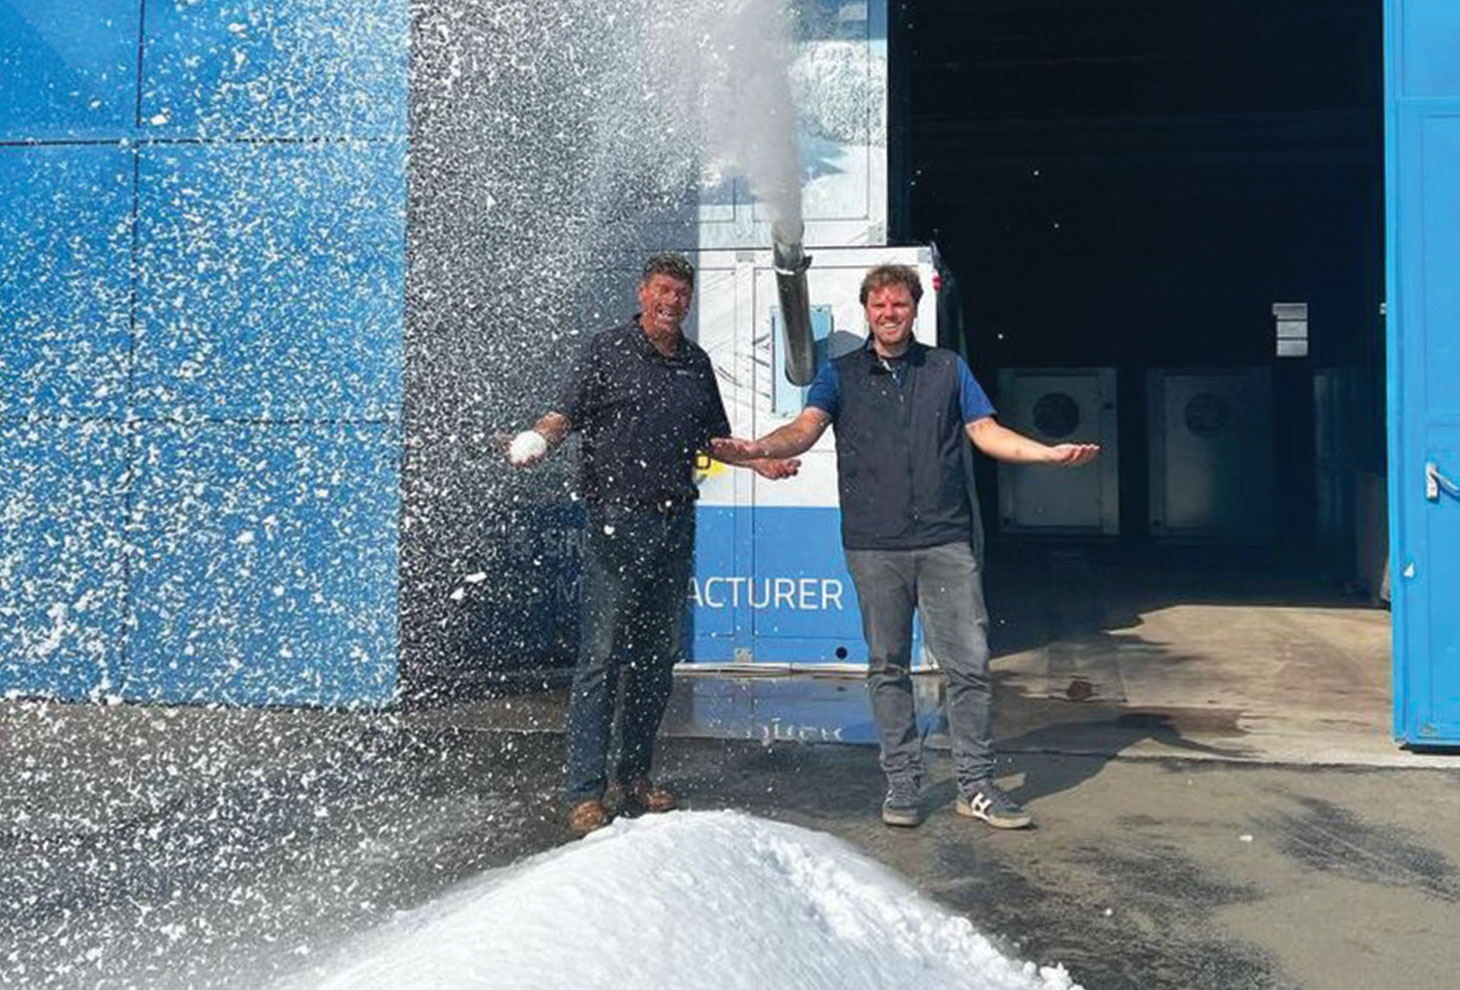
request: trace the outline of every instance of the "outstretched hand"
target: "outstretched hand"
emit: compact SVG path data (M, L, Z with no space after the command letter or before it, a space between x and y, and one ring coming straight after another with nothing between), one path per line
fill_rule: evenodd
M788 459L758 459L747 462L746 466L752 469L759 475L770 480L779 480L795 476L799 472L800 460L793 458Z
M1064 467L1076 467L1093 461L1101 451L1099 445L1093 444L1060 444L1051 448L1052 452L1050 463Z
M801 461L795 458L767 458L764 444L759 441L745 440L732 437L711 438L709 445L710 456L724 463L741 465L770 480L779 480L794 476L798 473Z
M759 442L731 437L720 437L710 439L710 455L715 459L727 463L740 463L762 459L764 455L763 449Z

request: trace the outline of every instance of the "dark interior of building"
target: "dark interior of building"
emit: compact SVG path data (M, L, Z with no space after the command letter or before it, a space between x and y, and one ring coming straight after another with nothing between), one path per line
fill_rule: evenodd
M1116 371L1120 411L1119 538L1113 541L1133 549L1153 543L1147 402L1149 369L1271 369L1271 535L1253 540L1326 561L1333 578L1360 580L1354 545L1383 518L1362 496L1360 478L1383 479L1384 451L1382 9L1376 0L912 0L890 12L892 214L896 241L935 242L960 291L964 342L976 374L994 393L1001 368L1106 367ZM1307 355L1277 357L1274 303L1307 303ZM1000 522L984 497L991 532Z

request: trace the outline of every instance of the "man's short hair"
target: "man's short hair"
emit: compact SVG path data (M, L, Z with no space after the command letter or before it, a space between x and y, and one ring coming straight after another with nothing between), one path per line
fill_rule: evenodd
M902 285L907 288L915 305L920 302L923 290L918 272L911 266L899 264L881 264L870 269L865 275L860 288L859 299L860 303L865 306L871 293L895 285Z
M643 268L640 282L647 283L655 274L663 274L685 283L693 288L695 279L695 268L685 256L676 252L660 252L649 257Z

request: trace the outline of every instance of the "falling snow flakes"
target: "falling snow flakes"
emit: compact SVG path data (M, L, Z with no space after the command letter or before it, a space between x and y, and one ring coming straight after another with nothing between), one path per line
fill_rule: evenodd
M801 121L808 134L834 142L881 145L885 143L885 117L880 114L868 114L867 108L885 103L886 65L875 65L865 44L837 41L817 41L801 46L791 66L791 77Z
M119 147L33 147L0 155L0 183L7 201L0 213L0 285L5 285L4 317L9 326L4 347L0 349L0 412L6 419L57 415L120 418L124 404L128 342L128 262L132 233L130 198L130 155ZM107 388L102 396L94 394L99 385Z
M289 4L221 12L212 4L162 4L148 11L150 85L144 96L145 111L166 102L182 108L177 122L207 138L308 138L360 132L376 136L403 134L406 103L409 25L409 6L388 0L358 0L345 5L328 0L294 0Z
M75 629L74 625L68 622L69 608L65 602L57 602L50 605L46 613L52 624L44 639L33 644L32 651L37 657L47 657L58 649L66 632Z
M328 703L328 699L353 700L388 692L395 678L391 662L392 616L370 606L393 586L395 566L394 497L377 479L389 456L389 435L367 427L283 428L202 425L161 427L155 466L141 474L134 497L141 524L134 538L140 549L133 600L140 619L132 680L135 690L223 697L240 704L266 698ZM338 477L351 480L330 499L298 499L295 484ZM180 669L161 661L180 654L194 658ZM182 500L173 495L177 485L188 494Z
M396 249L404 230L403 148L396 146L231 146L184 148L171 155L168 170L144 173L138 316L147 332L136 353L139 412L170 418L223 415L256 418L390 418L399 407L403 262ZM188 226L154 205L186 195Z

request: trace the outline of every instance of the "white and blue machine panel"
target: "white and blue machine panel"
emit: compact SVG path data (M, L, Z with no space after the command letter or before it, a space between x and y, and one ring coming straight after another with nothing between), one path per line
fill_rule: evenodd
M783 481L767 481L746 470L711 464L701 479L696 569L691 595L692 660L705 663L862 664L866 656L855 589L845 566L841 542L833 430L803 456L800 475ZM695 333L714 361L733 431L740 437L758 437L793 419L803 408L804 390L785 381L775 281L769 252L700 252L700 283L696 295ZM936 305L930 252L916 248L816 248L808 279L819 362L836 357L863 344L866 322L857 296L868 267L887 261L911 264L920 269L926 288L916 332L924 342L936 339Z
M773 412L793 417L803 409L809 386L798 386L791 382L786 374L786 352L782 318L779 308L773 308L771 315L771 347L773 359L772 377L774 384L772 407ZM821 304L810 307L815 362L818 368L827 360L829 340L833 325L832 309Z
M802 209L806 227L806 243L820 247L876 245L886 243L888 207L887 134L888 105L887 0L799 0L794 4L797 35L791 51L790 75L800 131ZM770 244L772 213L756 199L744 177L728 178L700 194L694 219L696 242L704 250L757 249ZM683 219L666 218L662 226L680 226Z

